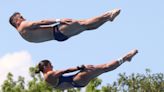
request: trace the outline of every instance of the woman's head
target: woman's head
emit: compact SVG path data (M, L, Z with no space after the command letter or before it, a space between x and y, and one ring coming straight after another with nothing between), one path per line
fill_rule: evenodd
M35 72L38 73L41 71L43 73L44 73L48 70L52 70L53 66L52 66L50 61L48 60L43 60L39 62L38 66L38 70Z

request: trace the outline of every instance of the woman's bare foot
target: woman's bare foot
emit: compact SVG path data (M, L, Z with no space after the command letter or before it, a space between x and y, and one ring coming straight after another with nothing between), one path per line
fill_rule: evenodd
M129 61L130 62L133 57L134 56L139 52L137 51L139 50L135 49L133 50L132 50L128 53L122 58L124 62L125 61Z

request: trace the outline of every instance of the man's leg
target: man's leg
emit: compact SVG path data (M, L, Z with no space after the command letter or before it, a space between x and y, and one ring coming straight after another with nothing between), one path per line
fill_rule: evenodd
M125 62L127 61L130 62L134 55L135 56L138 52L138 50L133 50L131 51L120 59L118 60L113 61L109 63L98 65L95 66L91 65L86 66L86 70L83 71L78 74L77 75L75 78L76 83L78 83L82 85L84 84L86 85L91 79L95 78L100 75L106 72L107 72L111 71L115 69Z
M119 14L121 10L119 9L114 9L112 10L107 12L99 16L87 19L81 20L79 20L82 26L83 25L86 29L87 30L91 30L96 29L105 23L105 22L110 21L112 22Z
M71 22L70 20L68 24L61 24L59 27L60 31L65 35L69 37L76 35L86 30L91 30L95 29L99 27L103 24L108 21L112 21L119 15L120 11L120 9L113 9L115 10L109 11L99 16L87 19L79 20L73 20L73 18Z

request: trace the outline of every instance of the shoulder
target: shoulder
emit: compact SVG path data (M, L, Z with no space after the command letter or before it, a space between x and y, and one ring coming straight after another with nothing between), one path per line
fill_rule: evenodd
M56 74L56 72L55 71L51 71L46 74L48 78L49 77L57 77Z
M26 21L22 21L17 29L18 29L19 33L20 32L26 28L27 28L30 22Z
M33 26L35 23L35 21L22 21L19 27L28 28L33 27Z
M46 74L51 75L55 74L55 71L51 71Z
M45 80L46 80L52 77L55 77L55 73L52 71L47 73L44 75Z

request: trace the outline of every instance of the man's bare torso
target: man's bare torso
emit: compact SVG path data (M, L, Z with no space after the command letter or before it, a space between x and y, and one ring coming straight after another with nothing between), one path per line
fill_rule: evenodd
M18 31L22 37L26 40L30 42L37 42L35 43L40 42L42 42L50 40L53 40L54 39L53 30L53 26L42 26L30 27L29 25L29 27L22 25L21 24L18 28Z

